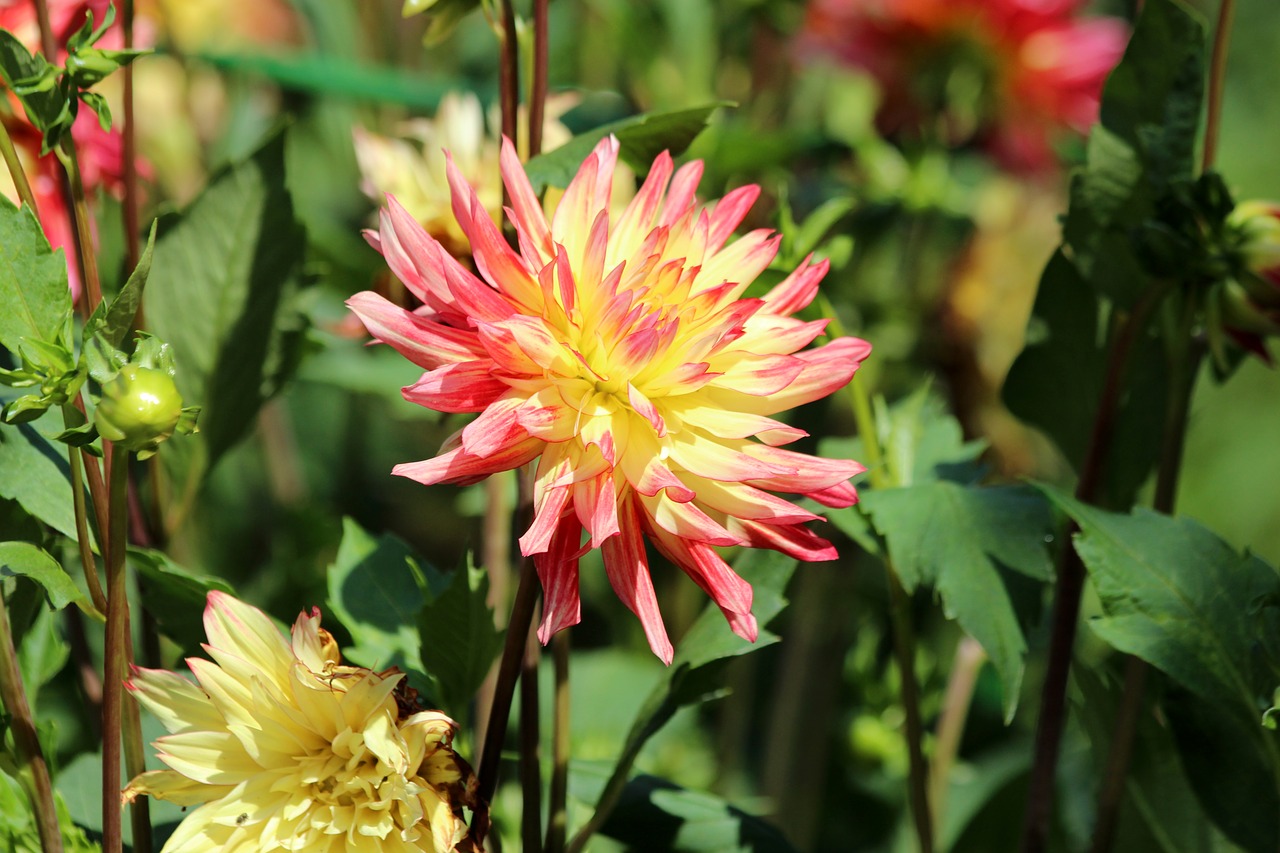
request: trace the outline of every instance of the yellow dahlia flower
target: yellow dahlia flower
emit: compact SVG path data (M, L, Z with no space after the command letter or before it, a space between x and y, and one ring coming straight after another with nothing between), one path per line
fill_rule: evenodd
M320 610L299 614L288 643L264 613L228 595L210 591L204 617L211 660L188 659L198 685L168 671L135 668L127 689L172 733L155 741L160 759L172 769L143 772L124 791L125 802L146 795L198 808L185 817L161 853L264 853L281 850L315 853L473 850L461 809L474 803L471 769L451 749L457 724L439 712L418 710L416 695L395 670L380 673L341 664L336 642L320 625Z
M533 556L545 593L540 639L579 621L578 560L585 547L600 547L613 589L641 620L653 652L669 663L673 655L650 578L644 536L714 598L735 632L753 641L757 634L750 586L717 554L716 546L766 547L806 560L834 559L833 547L802 525L819 516L770 494L768 489L803 494L829 506L848 506L857 500L849 478L863 469L856 461L817 459L778 447L806 434L769 416L826 395L847 384L871 345L846 337L799 353L822 333L827 323L790 317L813 299L828 264L806 262L760 299L741 296L777 253L778 237L763 229L727 242L760 191L746 186L705 208L693 198L703 165L695 161L676 171L668 154L657 157L644 184L620 215L611 215L610 202L619 144L608 137L587 158L548 221L511 144L504 144L501 163L519 248L512 249L456 166L449 167L454 216L469 240L479 278L457 261L392 198L371 241L423 307L409 312L368 291L347 301L371 333L428 371L403 393L408 400L441 412L480 413L430 460L398 465L393 472L426 483L470 483L538 459L534 486L535 520L519 541L523 554Z

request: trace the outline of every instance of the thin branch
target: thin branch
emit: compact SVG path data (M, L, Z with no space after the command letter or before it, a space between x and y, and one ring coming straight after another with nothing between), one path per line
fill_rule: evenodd
M955 653L943 701L943 707L936 728L936 734L929 774L931 783L931 807L935 825L941 825L944 819L951 769L955 763L980 671L987 657L981 645L969 635L961 637Z
M567 795L570 752L570 702L569 681L571 645L569 632L563 629L552 640L555 678L553 743L553 767L549 795L548 823L544 853L564 853L567 830Z
M540 711L538 673L541 648L536 640L536 618L529 624L519 681L520 697L519 737L520 749L520 761L519 768L522 798L522 850L535 853L541 850L542 840L541 768L540 745Z
M38 220L39 216L39 210L30 184L19 159L9 131L3 120L3 114L0 114L0 154L4 160L22 203L28 207Z
M1221 0L1211 56L1206 124L1202 158L1202 171L1208 171L1212 166L1216 156L1231 31L1234 17L1235 0Z
M534 0L533 8L534 26L534 50L532 83L528 117L529 157L537 156L541 151L548 83L549 28L548 11L548 0Z
M122 126L124 195L123 206L123 222L127 262L127 267L131 271L137 267L140 258L139 211L140 203L136 160L137 147L134 94L134 74L133 63L129 63L122 68L123 80L123 121ZM134 47L134 0L123 0L121 25L123 30L124 49L128 50ZM140 317L137 321L140 326L143 322Z

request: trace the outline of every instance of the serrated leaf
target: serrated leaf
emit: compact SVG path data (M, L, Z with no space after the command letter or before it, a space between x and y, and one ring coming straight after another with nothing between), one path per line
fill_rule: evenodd
M51 343L57 341L71 313L71 302L65 258L61 250L52 251L32 212L25 208L19 209L7 198L0 198L0 345L17 355L23 338Z
M49 412L36 422L17 425L0 424L0 497L16 500L28 513L63 534L74 539L76 532L67 448L46 438L45 433L61 432L61 417L57 413Z
M276 391L292 370L301 341L301 327L294 327L287 303L295 287L305 244L285 186L283 138L278 133L249 159L221 173L183 214L162 220L145 299L149 329L172 346L177 367L175 379L186 403L203 406L199 439L171 443L187 449L199 443L206 449L209 468L248 431L261 404Z
M203 627L203 616L209 591L214 589L234 595L234 589L223 579L195 573L179 565L162 552L149 549L131 548L128 553L130 563L138 573L140 585L145 591L146 606L165 634L177 642L186 650L197 650L206 639Z
M21 575L29 578L37 583L44 589L53 608L59 610L74 602L87 612L96 612L61 565L51 555L30 542L0 542L0 577Z
M1021 487L968 487L942 481L902 488L870 491L863 496L863 506L888 544L889 556L900 579L908 590L931 584L941 597L945 613L981 643L1002 678L1006 721L1012 718L1019 696L1026 645L1014 606L996 564L1040 580L1048 580L1052 570L1045 542L1053 527L1046 501L1032 489Z
M452 573L444 590L421 610L417 623L421 641L420 656L423 669L438 681L446 708L460 714L484 678L503 644L503 636L494 626L493 612L487 603L488 579L486 571L473 566L469 561Z
M349 654L354 662L375 669L397 666L406 671L419 669L418 617L425 603L446 585L445 579L416 555L408 545L394 536L384 535L376 539L350 518L343 518L343 539L337 554L327 573L328 596L333 611L350 633L355 643Z
M84 335L86 340L99 333L111 347L119 348L133 325L139 307L142 303L143 292L150 272L155 244L158 222L153 222L145 247L133 272L108 307L101 306L86 324Z
M1093 630L1114 647L1151 663L1189 690L1210 701L1229 704L1256 718L1280 680L1280 625L1274 617L1280 602L1280 573L1254 555L1239 553L1223 540L1190 518L1173 518L1139 507L1130 515L1107 512L1078 502L1055 490L1040 488L1076 520L1081 529L1075 546L1088 571L1105 614L1091 623Z
M732 102L722 101L693 108L667 113L649 113L616 121L578 135L554 150L530 159L524 166L535 193L541 193L547 186L566 187L600 139L612 134L618 138L621 157L640 173L647 172L654 158L665 149L675 156L679 155L705 127L713 111L724 106L733 106Z

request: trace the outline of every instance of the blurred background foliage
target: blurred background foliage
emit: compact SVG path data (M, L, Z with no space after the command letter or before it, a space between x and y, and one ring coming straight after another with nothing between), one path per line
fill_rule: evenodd
M345 516L373 534L393 533L446 573L481 551L486 487L425 487L388 474L395 463L429 457L461 422L404 402L399 393L419 372L385 347L369 347L341 303L355 291L389 287L386 266L359 234L377 221L353 148L353 127L389 135L407 118L432 115L447 92L462 89L494 102L498 50L483 13L472 11L444 41L423 46L430 16L402 17L400 0L152 0L138 3L141 23L157 53L136 63L140 151L150 164L146 206L157 214L197 204L207 183L281 133L283 187L267 193L283 236L296 218L305 240L267 334L288 352L276 377L260 377L263 404L215 459L166 461L161 504L172 557L192 572L221 579L286 623L312 603L333 607L325 571L337 556ZM789 271L810 250L833 261L822 290L846 329L876 346L864 369L873 386L894 402L926 383L970 438L987 442L983 461L994 475L1063 481L1068 471L1046 440L1018 424L999 402L999 387L1019 350L1039 274L1058 241L1067 171L1007 172L976 146L942 147L880 137L875 120L879 92L872 77L811 57L795 40L807 12L800 0L558 0L551 4L551 88L579 99L562 120L575 133L627 116L725 103L685 156L706 159L705 197L751 181L765 189L747 224L781 229L786 239L776 269ZM771 626L786 642L731 664L725 700L682 712L643 752L637 769L689 788L712 790L746 812L768 816L797 849L909 850L903 815L906 767L882 571L874 558L840 537L840 561L799 567L786 593L792 603ZM954 659L961 634L922 593L915 602L926 724L936 719L950 670L976 668L977 686L940 835L945 850L1010 850L1017 835L1044 641L1043 585L1005 573L1032 652L1017 716L1005 726L1000 683L991 667ZM1178 509L1274 564L1280 562L1280 526L1275 523L1280 374L1251 359L1229 383L1197 385ZM582 565L583 623L573 630L575 795L590 803L601 783L596 765L614 756L638 707L663 675L634 619L609 591L596 554ZM1280 10L1272 0L1240 0L1230 58L1218 165L1237 196L1280 198L1280 100L1274 97ZM1203 822L1179 836L1180 814L1197 809L1166 739L1155 730L1142 734L1134 771L1146 796L1124 813L1117 850L1233 850ZM1067 735L1059 822L1064 850L1087 842L1093 804L1089 725L1105 726L1115 695L1108 648L1085 632L1081 656L1098 664L1078 686L1088 710ZM74 695L73 674L67 668L42 689L40 703L59 727L59 758L69 765L93 741L92 727L56 698ZM655 565L655 580L673 638L692 625L703 605L701 592L670 566ZM809 446L854 432L848 399L840 394L794 413L793 422L812 433ZM118 203L104 194L98 208L108 290L119 285L123 260ZM715 804L687 819L678 841L686 849L720 849L716 828ZM500 822L514 827L520 798L511 785L500 794ZM1080 139L1063 139L1059 149L1066 167L1083 157ZM196 488L175 491L173 473L201 471ZM1131 3L1094 3L1094 11L1128 17ZM86 794L75 817L93 828L92 795ZM199 604L188 600L168 617L197 619ZM194 334L180 310L167 338ZM183 649L167 640L158 655L169 666ZM614 849L603 836L590 849Z

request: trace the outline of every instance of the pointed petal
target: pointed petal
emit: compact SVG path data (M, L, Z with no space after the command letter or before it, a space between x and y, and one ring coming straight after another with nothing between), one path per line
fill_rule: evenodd
M489 475L519 467L537 457L548 446L540 439L530 437L509 444L482 458L466 454L461 447L454 448L431 459L396 465L391 472L395 475L410 478L427 485L442 483L467 484L478 481Z
M478 360L444 365L426 373L415 384L402 389L402 395L406 400L439 412L458 413L478 412L483 410L509 389L507 385L493 375L495 366L491 359Z
M412 362L428 370L450 363L475 360L485 354L475 333L446 326L394 305L376 293L366 291L353 296L345 303L361 320L372 336L394 348Z
M627 499L622 508L619 534L606 539L603 544L603 560L610 583L622 602L639 618L652 651L666 664L670 666L674 652L663 622L649 570L642 533L642 522L632 501Z
M578 585L581 528L575 517L571 514L564 517L556 531L546 552L534 556L534 564L543 587L543 618L538 631L539 640L545 645L556 632L578 623L581 619Z

